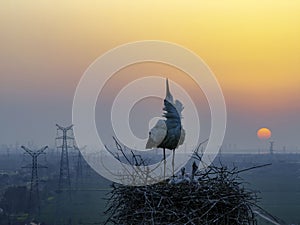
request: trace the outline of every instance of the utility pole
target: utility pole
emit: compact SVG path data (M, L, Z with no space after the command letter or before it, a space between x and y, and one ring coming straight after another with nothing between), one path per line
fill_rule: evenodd
M42 148L37 151L32 151L31 149L24 147L26 146L21 146L21 147L27 154L31 156L32 160L31 166L26 166L22 168L31 168L31 179L30 186L29 205L29 209L32 213L34 210L34 209L36 205L38 209L38 213L40 212L40 208L39 189L39 185L38 168L47 168L46 166L42 166L38 164L38 158L42 153L43 155L44 151L49 147L47 146L46 146Z
M72 125L67 127L63 127L57 124L56 123L57 129L57 133L61 132L63 134L62 135L57 137L56 140L62 140L62 144L56 147L61 150L60 168L59 179L59 183L58 190L61 191L64 189L70 190L71 186L70 172L69 169L69 161L68 152L69 148L72 148L72 145L68 145L68 140L74 140L72 127L74 126ZM69 133L72 136L68 136Z
M270 142L270 146L269 150L271 155L273 155L274 151L274 141L270 141L269 144Z

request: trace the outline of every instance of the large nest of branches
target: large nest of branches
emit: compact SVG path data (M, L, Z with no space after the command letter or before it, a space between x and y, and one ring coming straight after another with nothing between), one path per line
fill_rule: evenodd
M202 155L198 151L201 143L193 155L194 160L191 170L191 174L186 173L186 169L182 168L180 173L162 182L150 185L142 186L130 186L118 184L113 184L109 196L106 213L108 217L106 224L120 224L124 225L155 224L174 224L229 225L250 225L257 224L257 215L274 224L285 224L271 215L257 205L258 199L256 192L245 188L243 181L240 177L240 173L246 171L266 166L270 164L253 167L241 170L234 168L230 169L222 165L218 166L212 165L198 171L198 167L202 162ZM136 155L131 151L132 160L127 156L124 150L115 138L117 148L126 159L128 163L132 165L137 164ZM139 177L147 177L148 174L141 174L136 170L134 175L139 175ZM145 166L145 161L142 159L138 165ZM120 160L118 153L115 157Z
M107 223L118 224L228 224L232 225L239 224L257 224L253 210L253 206L256 206L257 198L255 192L248 190L244 188L238 175L240 171L236 169L229 170L225 167L210 166L203 171L195 173L194 178L184 175L184 170L182 170L182 174L166 181L152 185L139 187L119 185L114 184L109 201L108 208L106 212L109 216Z

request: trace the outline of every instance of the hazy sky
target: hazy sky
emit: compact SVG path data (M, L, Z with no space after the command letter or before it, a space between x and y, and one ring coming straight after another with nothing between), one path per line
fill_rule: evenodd
M248 0L208 1L67 1L6 1L0 2L0 107L1 111L0 126L0 144L9 144L18 141L25 144L31 140L40 145L54 143L55 132L55 122L67 126L71 121L71 109L74 91L79 80L86 68L99 56L113 47L129 42L148 39L155 39L173 42L185 46L198 54L210 67L218 79L223 90L228 110L228 126L224 144L237 144L237 148L255 148L265 146L256 136L257 129L265 126L271 128L277 149L285 145L291 149L300 145L300 1L295 0L285 1Z

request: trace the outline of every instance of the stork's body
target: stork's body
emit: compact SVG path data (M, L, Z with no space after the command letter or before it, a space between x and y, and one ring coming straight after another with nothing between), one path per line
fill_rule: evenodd
M174 103L173 97L170 92L169 88L168 79L166 81L166 96L164 100L164 107L163 109L165 112L163 116L167 119L163 120L159 120L149 133L149 138L147 143L146 148L163 148L163 159L166 160L165 153L165 149L173 150L173 159L172 163L173 167L173 174L174 172L174 164L175 150L178 146L183 144L185 136L185 132L182 127L181 120L181 113L183 109L182 103L177 100Z
M182 128L180 118L178 121L178 117L180 117L177 112L176 108L174 107L172 103L165 99L164 102L164 106L165 104L164 110L166 110L166 112L163 116L167 118L165 122L166 124L166 134L163 140L157 147L159 148L163 148L164 150L164 161L165 159L165 149L169 149L174 151L178 146L181 135L181 132Z

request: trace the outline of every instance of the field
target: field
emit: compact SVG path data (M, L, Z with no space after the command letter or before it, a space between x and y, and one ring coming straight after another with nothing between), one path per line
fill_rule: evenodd
M229 167L235 166L242 169L257 165L272 163L272 165L244 172L241 175L247 187L253 190L259 191L260 200L259 205L268 211L273 215L282 219L288 224L300 224L300 155L293 154L271 155L254 155L249 154L245 155L237 154L224 154L215 159L215 164L221 163ZM109 192L111 183L92 171L89 167L85 167L83 177L76 182L74 172L71 172L72 180L72 187L70 193L64 191L60 193L56 192L58 179L55 170L55 166L50 166L56 162L48 159L49 169L53 174L48 172L51 176L46 180L45 184L41 184L42 188L41 195L41 210L39 219L47 224L103 224L105 220L104 212L106 205L106 199ZM13 163L8 163L4 160L5 156L3 156L0 165L2 173L8 173L14 180L14 185L23 185L27 182L17 179L13 172L15 170L13 164L20 167L22 160L14 158ZM2 195L7 186L1 183L1 189ZM265 224L262 219L260 224Z

